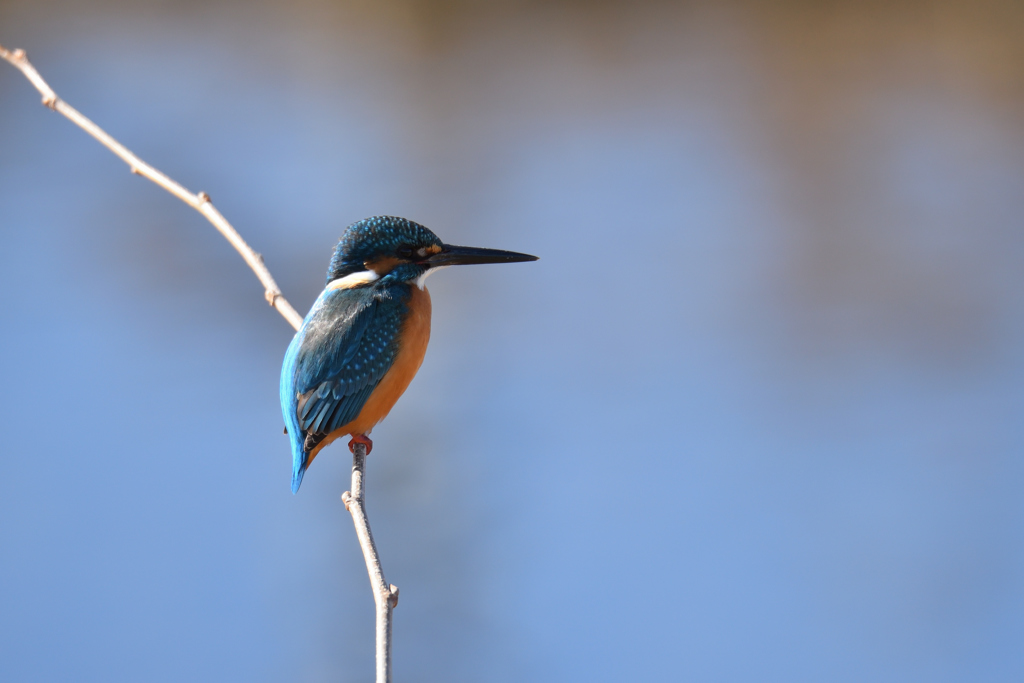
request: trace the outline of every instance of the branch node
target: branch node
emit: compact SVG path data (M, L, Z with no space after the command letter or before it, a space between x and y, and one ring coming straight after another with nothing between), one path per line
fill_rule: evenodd
M141 174L140 170L136 167L135 166L131 166L129 171L133 174L137 175L141 175Z
M204 191L200 191L197 195L201 203L207 203L211 202L210 196Z
M350 491L346 491L341 495L341 499L343 502L347 511L351 511L350 508L350 504L352 501L352 496Z
M58 97L54 94L47 94L42 97L42 104L52 110L55 110Z
M392 609L396 608L398 603L399 595L399 588L393 584L389 584L389 589L390 593L388 597L388 602Z
M11 53L13 59L17 61L21 62L25 61L26 57L26 53L24 49L18 48Z

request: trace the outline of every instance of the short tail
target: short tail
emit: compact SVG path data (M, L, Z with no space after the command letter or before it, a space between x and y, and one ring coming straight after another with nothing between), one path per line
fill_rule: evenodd
M305 462L306 458L303 456L300 462L297 457L295 462L293 464L293 469L291 485L291 490L293 494L297 493L301 484L306 468Z

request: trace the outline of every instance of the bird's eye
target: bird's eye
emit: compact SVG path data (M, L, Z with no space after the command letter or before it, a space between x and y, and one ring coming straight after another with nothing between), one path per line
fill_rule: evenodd
M413 253L413 248L408 245L402 245L397 248L396 252L398 256L404 259L412 258L411 257Z

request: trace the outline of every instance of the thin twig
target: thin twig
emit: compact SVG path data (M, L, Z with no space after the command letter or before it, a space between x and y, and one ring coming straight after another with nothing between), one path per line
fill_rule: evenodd
M255 273L264 287L266 300L297 330L301 326L302 318L284 297L263 261L262 256L254 251L214 206L205 192L194 194L164 174L143 161L89 119L58 97L28 60L24 50L18 49L11 51L0 46L0 57L19 69L41 94L44 105L60 113L84 130L128 164L132 172L150 180L201 213L231 244Z
M351 482L351 491L347 491L342 495L342 499L352 516L359 542L364 556L376 607L376 683L391 683L391 649L392 611L397 606L399 591L397 587L386 582L365 511L363 482L366 453L366 445L359 443L353 443L353 462Z

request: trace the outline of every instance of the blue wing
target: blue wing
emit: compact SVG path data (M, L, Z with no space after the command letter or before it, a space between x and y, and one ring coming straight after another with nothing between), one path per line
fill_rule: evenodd
M407 310L408 284L394 284L386 286L377 284L353 289L324 290L316 302L289 346L283 363L280 389L283 414L291 442L293 457L292 491L297 492L308 463L310 452L333 431L356 418L372 392L391 366L398 352L398 336Z

